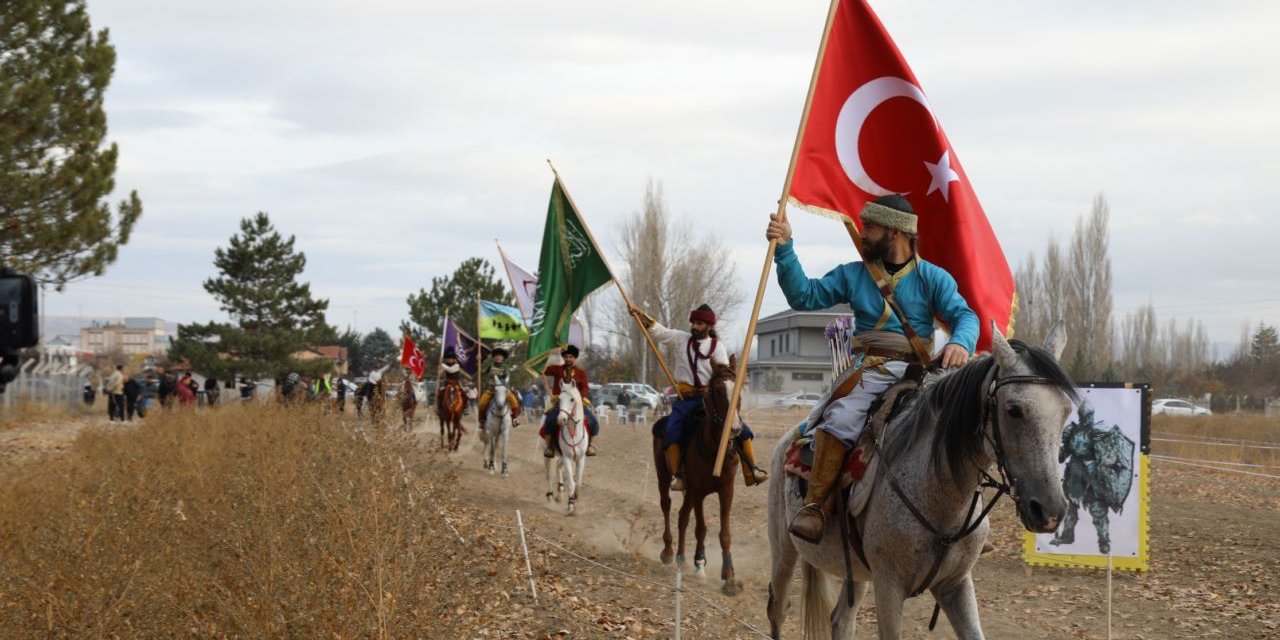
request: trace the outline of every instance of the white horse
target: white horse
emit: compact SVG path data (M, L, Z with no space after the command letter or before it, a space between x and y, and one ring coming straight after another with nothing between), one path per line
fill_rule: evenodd
M558 482L554 494L558 502L560 489L567 485L568 496L567 513L573 515L585 468L588 437L585 410L581 397L575 386L565 385L560 394L556 417L556 425L559 456L555 458L545 458L547 489L546 498L549 503L553 496L553 482ZM553 466L556 472L553 478Z
M787 607L792 573L798 560L802 564L804 625L806 638L853 638L857 609L873 583L880 640L899 639L903 600L930 590L960 640L983 639L971 572L990 528L976 491L993 464L1013 499L1024 528L1034 532L1054 532L1067 509L1057 458L1062 430L1075 396L1074 384L1056 363L1066 343L1059 328L1053 329L1044 350L1005 340L996 330L992 357L983 357L925 387L888 426L878 452L846 501L848 511L829 518L822 542L816 546L789 535L789 524L802 505L794 479L783 475L784 458L795 432L781 439L775 449L768 503L769 529L773 566L767 605L773 639L779 638ZM832 577L845 577L847 564L852 566L852 581L846 581L838 603L831 598ZM849 528L848 544L843 544L842 528Z
M501 445L501 476L508 477L507 453L509 434L512 427L512 409L508 401L508 389L504 380L494 378L484 431L485 437L484 461L485 467L492 475L495 471L495 459L499 445Z

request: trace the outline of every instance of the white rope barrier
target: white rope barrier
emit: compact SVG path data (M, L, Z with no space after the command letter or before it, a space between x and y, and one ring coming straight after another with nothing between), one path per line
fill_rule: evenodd
M1229 441L1221 442L1166 438L1152 437L1152 442L1165 442L1191 444L1202 446L1214 446L1241 449L1270 450L1280 450L1280 445L1243 444L1242 441L1231 442Z
M1246 470L1229 468L1183 461L1179 459L1162 457L1157 457L1159 461L1187 466L1196 467L1225 472L1275 479L1280 479L1280 475L1265 474Z
M1185 458L1160 454L1151 454L1152 459L1164 459L1191 462L1195 462L1218 465L1223 465L1237 467L1244 467L1270 469L1275 469L1280 470L1280 463L1276 464L1257 464L1236 462L1217 460L1210 460L1194 458Z
M1152 433L1153 437L1178 438L1238 443L1265 445L1275 445L1280 444L1275 441L1265 441L1236 438L1232 438L1220 436L1213 436L1193 434L1170 433L1163 432L1159 433Z

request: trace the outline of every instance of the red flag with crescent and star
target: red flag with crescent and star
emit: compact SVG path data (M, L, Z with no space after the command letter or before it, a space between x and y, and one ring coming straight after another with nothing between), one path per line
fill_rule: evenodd
M421 379L425 371L425 358L423 353L409 336L405 335L403 339L402 355L400 361L402 365L412 370L416 377Z
M840 0L827 40L789 192L789 202L816 213L849 217L859 224L858 214L867 201L892 193L901 193L910 201L919 219L919 252L923 258L947 270L956 280L961 293L980 318L979 350L990 349L990 319L1007 333L1014 309L1014 279L998 241L958 159L908 64L865 0Z

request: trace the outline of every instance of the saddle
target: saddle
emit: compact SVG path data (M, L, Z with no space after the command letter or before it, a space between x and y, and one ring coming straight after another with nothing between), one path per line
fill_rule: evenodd
M909 373L885 390L873 401L868 411L866 425L856 445L846 458L841 477L841 487L846 489L856 483L875 462L875 455L887 426L919 389L922 383L920 376ZM804 484L809 480L814 451L810 445L813 439L811 421L807 419L797 427L798 436L793 440L786 453L784 463L784 472L802 480L800 489L803 495ZM839 396L833 394L832 401L847 394L855 385L847 385L845 392Z

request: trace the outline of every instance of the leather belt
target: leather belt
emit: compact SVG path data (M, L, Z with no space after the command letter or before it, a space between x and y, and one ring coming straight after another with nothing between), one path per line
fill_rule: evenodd
M900 351L876 347L866 347L862 350L866 355L893 360L911 361L914 357L914 353L907 351Z

